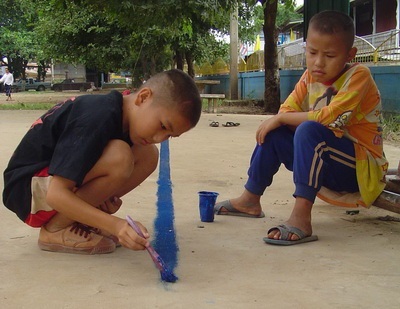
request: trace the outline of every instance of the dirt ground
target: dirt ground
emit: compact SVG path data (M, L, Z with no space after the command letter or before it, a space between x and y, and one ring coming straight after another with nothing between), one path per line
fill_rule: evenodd
M52 91L39 91L29 90L31 91L17 92L12 94L13 102L6 102L5 100L1 100L0 104L3 103L56 103L64 100L74 96L78 96L88 94L87 92L71 91L56 92ZM105 91L97 91L92 93L108 93Z
M400 222L382 221L382 217L391 216L396 218L400 216L378 208L359 209L359 214L348 215L345 208L336 207L317 200L313 210L313 227L319 241L290 247L267 246L262 240L268 228L285 221L291 212L293 187L291 173L282 168L274 178L274 183L263 196L262 203L266 217L261 219L216 216L214 223L200 223L197 191L206 190L219 192L218 202L236 196L242 191L250 156L255 144L254 133L265 115L223 114L210 114L204 113L195 129L170 142L170 162L177 241L179 247L177 273L179 280L174 284L164 284L146 252L135 252L120 248L111 254L92 256L59 254L41 251L37 245L38 230L25 225L4 207L0 207L0 245L0 308L11 309L30 308L106 309L111 308L230 308L248 308L351 309L400 308L400 269L399 265L400 247ZM156 211L158 170L138 188L124 197L124 205L116 215L124 217L128 214L144 224L153 236ZM31 124L44 111L0 111L0 169L4 170L14 149ZM385 144L385 152L392 167L396 167L400 156L400 147ZM210 121L217 121L221 124L229 121L241 123L236 127L209 127ZM23 94L16 93L14 99L22 99ZM31 96L43 96L40 92ZM1 177L0 188L4 185Z
M78 96L88 94L87 92L71 91L58 92L50 91L39 92L35 91L26 91L24 92L17 92L12 95L13 101L11 102L6 102L5 100L1 100L0 103L22 103L26 104L33 103L56 103L64 100L74 96ZM250 104L242 105L227 105L221 106L218 111L221 113L246 114L255 115L263 114L263 109L259 106L250 102ZM104 94L109 92L111 90L102 90L98 91L90 92L90 94ZM121 88L117 90L122 91Z

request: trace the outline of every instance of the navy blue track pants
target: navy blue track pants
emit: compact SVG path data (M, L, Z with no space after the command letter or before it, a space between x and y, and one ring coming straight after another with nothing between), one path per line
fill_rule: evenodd
M335 191L358 192L355 165L355 152L353 142L346 138L337 138L331 130L317 122L307 121L297 127L295 132L291 131L288 127L282 126L267 134L264 143L255 147L252 155L248 172L249 177L245 187L249 192L258 195L262 195L267 187L271 185L274 175L283 163L288 170L293 171L293 179L295 186L294 197L302 197L314 202L317 192L324 186Z

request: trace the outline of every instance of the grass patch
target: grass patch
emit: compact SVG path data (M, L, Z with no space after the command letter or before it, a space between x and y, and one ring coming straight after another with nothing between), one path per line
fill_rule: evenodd
M52 103L8 103L6 104L0 104L0 110L47 110L51 108L56 104Z
M208 100L206 99L202 99L202 108L203 110L207 110L208 108ZM219 106L223 105L224 100L222 99L217 99L217 106ZM211 105L212 107L212 104Z
M383 118L382 129L383 127L383 136L384 140L391 142L400 142L400 115L396 114L385 114Z

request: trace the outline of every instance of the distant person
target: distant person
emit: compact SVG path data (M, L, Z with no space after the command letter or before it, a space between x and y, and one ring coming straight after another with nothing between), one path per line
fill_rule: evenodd
M278 114L265 120L259 127L256 133L257 144L252 155L244 191L239 197L219 203L215 206L215 213L222 215L233 215L257 218L264 216L260 201L264 192L272 183L274 175L282 164L293 173L293 179L295 186L293 211L286 223L272 228L268 231L264 241L269 244L290 245L317 240L317 236L312 234L311 213L316 196L332 204L354 207L360 205L369 207L379 195L385 186L384 177L387 170L387 162L383 154L380 94L368 68L356 63L348 63L355 58L357 50L354 46L354 22L348 15L334 11L323 11L312 17L309 25L305 52L307 68L292 92L282 105Z
M182 70L170 70L155 75L144 84L134 93L124 96L116 90L104 95L85 95L70 99L56 105L37 120L33 124L16 149L4 173L3 203L24 222L31 226L40 228L38 244L42 250L59 252L89 254L108 253L114 251L118 242L128 249L143 250L149 245L147 229L139 223L145 238L140 237L128 224L125 220L114 215L122 204L121 198L140 184L156 169L159 157L158 148L154 145L173 137L177 137L196 126L201 114L201 99L193 79Z
M11 74L8 68L5 68L5 74L1 77L0 82L1 83L3 83L5 88L5 92L7 97L6 101L12 101L11 94L12 87L14 80L12 72Z

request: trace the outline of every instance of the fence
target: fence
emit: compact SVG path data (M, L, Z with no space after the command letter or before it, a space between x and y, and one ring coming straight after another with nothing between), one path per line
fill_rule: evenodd
M358 51L356 56L353 62L358 62L363 63L369 66L386 65L400 65L400 49L399 45L400 33L399 29L388 31L361 37L356 36L354 44ZM302 38L285 44L278 46L278 61L280 69L303 69L306 65L304 50L305 44ZM238 66L239 72L264 71L264 51L260 50L248 56L247 61L242 58L239 59ZM229 66L220 57L213 65L206 63L196 69L196 74L201 75L226 74L229 73Z

